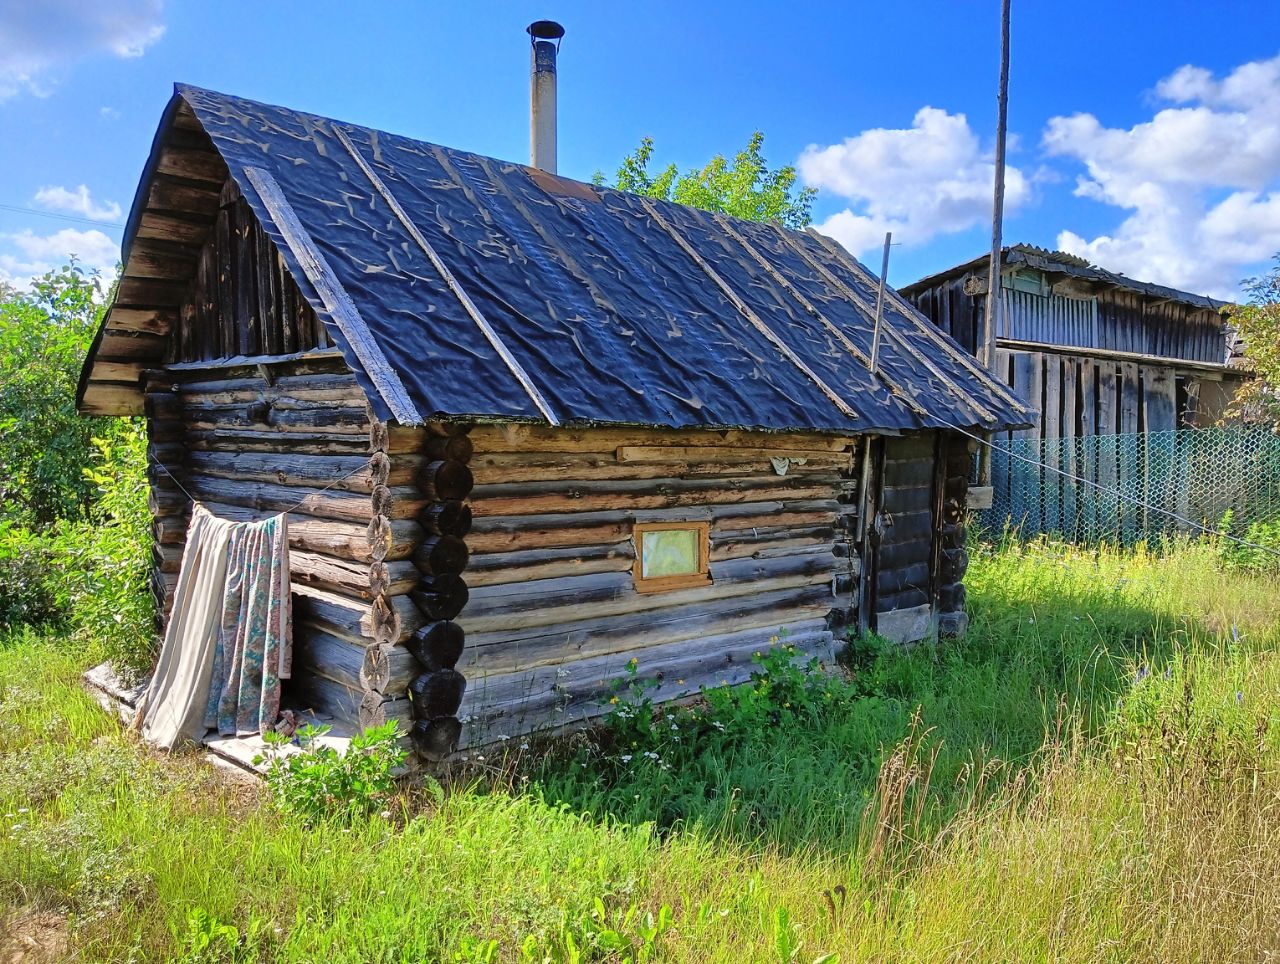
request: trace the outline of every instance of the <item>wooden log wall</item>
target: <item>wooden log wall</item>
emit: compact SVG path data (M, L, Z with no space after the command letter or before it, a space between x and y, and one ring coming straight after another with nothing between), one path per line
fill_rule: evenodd
M398 430L397 434L420 454L416 478L421 502L417 517L425 536L413 556L417 578L410 593L415 627L405 644L414 661L413 676L407 685L413 713L411 737L414 748L427 760L440 760L457 746L463 726L457 717L468 680L456 669L463 652L465 633L455 620L468 603L469 589L461 574L468 562L469 551L464 540L472 528L472 507L465 501L473 489L473 475L468 467L473 445L467 434L469 426L435 424L422 431Z
M474 522L467 540L469 601L456 622L466 637L455 669L467 678L461 709L463 746L544 727L581 722L607 710L610 695L634 658L639 676L658 681L655 700L695 694L701 686L738 682L750 675L752 655L781 633L805 652L830 657L833 625L844 625L856 606L859 552L850 540L857 522L856 438L735 432L593 429L563 430L511 425L478 427L471 432ZM709 521L711 585L654 593L637 593L633 578L635 522Z
M185 491L187 449L181 406L173 395L166 380L146 379L145 408L148 422L147 475L150 487L148 502L152 518L152 568L150 584L155 602L157 635L162 636L171 610L192 504Z
M261 365L179 364L150 374L148 400L153 435L177 436L164 444L165 463L191 494L222 519L252 520L287 511L294 606L294 673L284 692L288 705L313 710L351 728L399 719L407 734L411 721L408 687L415 664L405 644L423 621L409 595L421 584L413 557L428 534L418 520L425 503L415 482L428 457L371 419L362 390L341 358L321 352L313 357ZM165 489L162 481L152 492L163 583L170 595L183 545L190 501Z

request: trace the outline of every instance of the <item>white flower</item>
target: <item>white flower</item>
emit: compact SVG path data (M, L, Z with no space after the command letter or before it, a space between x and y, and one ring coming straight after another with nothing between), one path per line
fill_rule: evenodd
M625 763L629 763L632 758L632 754L625 754L620 757L621 762Z

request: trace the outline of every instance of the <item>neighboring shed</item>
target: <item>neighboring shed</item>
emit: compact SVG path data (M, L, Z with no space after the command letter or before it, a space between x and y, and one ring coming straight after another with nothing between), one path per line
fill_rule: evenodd
M1019 244L1002 250L1001 329L997 332L996 373L1042 414L1037 428L1013 435L1050 440L1087 436L1158 432L1212 424L1221 416L1244 372L1231 365L1224 313L1229 304L1208 297L1137 281L1095 266L1076 255ZM901 291L930 321L976 355L987 298L989 254L904 286Z
M1029 424L1035 415L890 290L877 372L869 371L876 280L830 240L591 186L525 167L193 88L179 86L163 118L127 224L121 283L83 370L79 405L86 414L148 414L158 605L168 611L193 495L222 517L249 518L289 510L295 599L295 662L285 699L354 726L401 718L424 754L598 715L630 659L663 700L747 678L753 654L781 632L803 653L831 659L835 633L850 625L907 640L964 629L964 510L972 431Z

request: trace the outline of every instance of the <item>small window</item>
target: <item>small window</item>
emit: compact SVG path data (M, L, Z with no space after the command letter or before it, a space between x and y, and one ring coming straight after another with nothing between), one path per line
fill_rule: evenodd
M704 585L710 583L709 564L709 522L664 522L660 523L637 523L634 528L636 556L633 570L636 588L639 592L655 592Z

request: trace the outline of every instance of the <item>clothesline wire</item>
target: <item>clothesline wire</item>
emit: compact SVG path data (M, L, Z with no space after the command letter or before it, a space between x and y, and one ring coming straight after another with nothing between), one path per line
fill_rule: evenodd
M1212 529L1200 523L1121 491L1073 474L1060 468L1004 448L960 426L947 423L953 429L998 453L1032 466L1050 471L1072 481L1083 484L1147 510L1161 514L1200 531L1205 534L1218 537L1280 558L1280 551L1233 535L1220 529Z
M282 510L280 514L287 514L302 506L308 498L325 492L339 485L358 473L363 471L371 465L375 456L371 455L368 459L347 474L338 478L315 492L309 493L297 502ZM188 499L194 503L200 501L188 491L182 483L167 466L148 452L148 459L169 477Z

